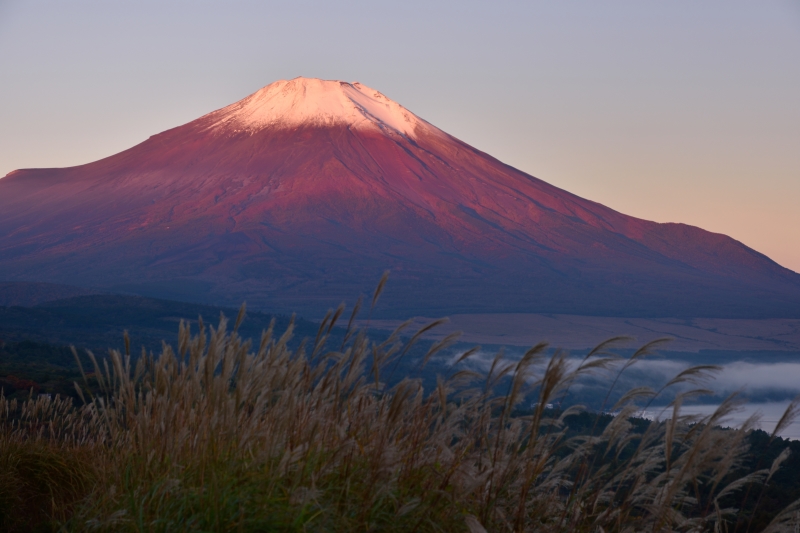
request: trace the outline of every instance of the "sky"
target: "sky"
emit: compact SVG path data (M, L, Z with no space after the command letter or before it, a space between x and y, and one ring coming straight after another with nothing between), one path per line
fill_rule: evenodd
M509 164L564 189L634 216L661 222L684 222L733 237L800 273L800 3L796 0L754 1L503 1L271 1L135 0L0 0L0 177L17 168L71 166L103 158L237 100L274 81L301 76L358 81L380 91L438 127Z

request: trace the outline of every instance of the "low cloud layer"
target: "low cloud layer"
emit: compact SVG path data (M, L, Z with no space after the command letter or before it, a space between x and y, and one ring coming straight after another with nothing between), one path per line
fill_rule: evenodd
M789 361L762 363L734 360L720 364L721 370L699 384L691 385L695 388L701 387L714 391L714 396L698 399L702 401L712 402L736 392L740 393L751 402L768 402L789 400L800 394L800 362ZM658 390L679 373L692 365L684 360L656 359L642 359L619 376L613 396L617 397L633 387L646 386ZM606 371L600 371L580 380L570 391L581 402L596 403L598 397L603 399L625 360L621 360L619 364ZM495 353L479 352L471 357L468 364L473 368L486 372L490 368ZM672 398L677 390L687 390L687 385L664 393L659 399L666 401ZM534 367L534 379L545 371L545 362ZM504 356L507 361L517 360L522 354L509 353ZM570 367L574 368L580 364L581 358L569 358ZM454 363L459 354L455 353L450 362Z

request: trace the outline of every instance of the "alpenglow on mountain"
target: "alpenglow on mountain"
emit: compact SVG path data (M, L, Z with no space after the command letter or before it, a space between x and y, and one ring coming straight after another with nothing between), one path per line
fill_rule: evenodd
M683 224L662 224L630 217L560 189L505 164L443 132L380 93L361 84L298 78L274 83L229 106L152 137L131 149L95 162L71 168L16 170L0 180L0 280L51 282L171 298L236 305L246 300L251 307L316 314L372 290L385 269L392 272L381 306L387 314L475 312L537 312L629 316L800 317L800 276L731 238Z

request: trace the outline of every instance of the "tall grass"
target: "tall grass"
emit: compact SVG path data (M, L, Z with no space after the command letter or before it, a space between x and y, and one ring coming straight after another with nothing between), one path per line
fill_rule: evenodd
M58 529L80 531L510 531L726 531L736 514L729 497L744 487L767 482L785 456L770 467L730 480L745 451L744 438L755 418L737 430L720 430L717 425L737 404L729 397L712 416L697 417L681 414L682 400L698 391L677 393L667 420L650 424L644 432L635 432L629 419L660 392L635 388L609 409L621 412L609 425L585 435L567 438L565 420L576 408L556 412L545 407L561 399L581 376L602 370L623 372L654 347L648 344L627 360L611 353L617 338L598 346L575 368L562 352L548 358L540 344L513 362L498 355L485 375L463 365L476 351L464 352L450 376L440 377L435 388L425 391L418 380L389 377L424 331L406 339L403 326L382 343L373 342L350 322L344 344L329 349L327 339L343 313L341 308L326 317L314 342L293 351L287 347L293 328L277 337L271 326L255 347L235 334L243 312L230 333L224 317L216 328L201 326L194 336L182 322L177 350L165 344L160 355L112 351L107 359L96 361L80 390L85 402L80 407L60 398L37 397L21 403L0 398L0 519L5 530ZM695 384L713 368L699 366L681 373L667 385ZM775 518L768 531L791 531L792 506ZM519 404L533 392L538 396L535 409L519 415ZM451 337L433 346L424 361L455 340ZM791 423L793 410L782 423Z

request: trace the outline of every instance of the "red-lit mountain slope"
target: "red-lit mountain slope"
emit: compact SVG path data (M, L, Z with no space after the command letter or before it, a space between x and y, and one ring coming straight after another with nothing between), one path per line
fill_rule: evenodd
M300 78L273 83L241 101L154 137L122 153L77 168L16 170L0 181L0 280L43 281L234 305L246 299L251 306L316 313L373 287L385 269L393 271L382 307L395 315L413 312L547 312L633 316L800 316L800 276L729 237L681 224L660 224L633 218L576 196L508 166L437 129L379 93L360 84Z

